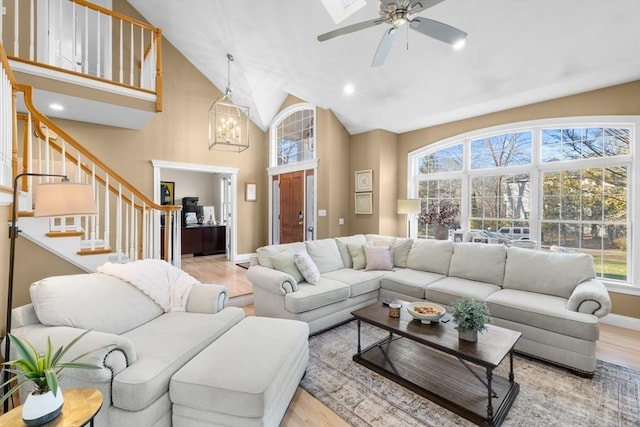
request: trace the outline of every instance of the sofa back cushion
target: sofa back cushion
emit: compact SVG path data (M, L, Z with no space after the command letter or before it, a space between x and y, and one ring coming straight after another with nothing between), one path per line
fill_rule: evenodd
M337 244L335 238L326 238L328 239L312 240L305 242L308 254L317 266L320 273L323 273L338 270L344 268L344 264Z
M42 324L50 326L66 326L99 331L118 335L137 327L155 318L164 313L163 309L151 299L134 286L116 277L97 273L47 277L30 285L30 295L37 317Z
M503 245L499 244L469 243L455 243L449 271L449 276L451 276L502 286L504 277L507 248Z
M583 253L570 253L548 252L512 247L507 250L507 257L503 287L508 288L534 292L566 298L569 298L576 286L584 281L595 277L595 269L591 255Z
M270 257L274 256L278 254L283 251L288 251L294 253L302 252L306 251L306 245L302 242L296 242L294 243L280 244L261 247L256 250L259 263L262 266L270 268L274 268L271 262Z
M343 262L344 268L353 268L353 262L351 253L349 251L348 246L349 244L356 245L364 245L366 242L365 236L361 234L356 234L356 235L345 237L340 237L336 238L336 242Z
M415 270L426 271L446 275L448 274L450 261L453 251L453 242L444 240L418 239L413 242L412 246L407 258L407 267Z
M413 244L413 240L409 238L397 238L391 248L393 256L393 262L394 266L402 268L406 268L409 254Z

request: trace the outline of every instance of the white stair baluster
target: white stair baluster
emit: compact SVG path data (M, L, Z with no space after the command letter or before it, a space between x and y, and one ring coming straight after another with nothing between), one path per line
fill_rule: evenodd
M104 231L103 236L105 244L105 248L110 248L110 206L109 199L110 195L109 182L109 175L105 173L105 183L104 206Z

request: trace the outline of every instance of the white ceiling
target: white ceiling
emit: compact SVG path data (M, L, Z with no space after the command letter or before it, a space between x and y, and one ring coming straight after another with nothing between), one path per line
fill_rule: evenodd
M227 52L236 57L230 68L234 102L251 107L251 119L265 131L288 93L333 112L352 135L378 128L399 133L535 102L640 79L640 0L447 0L417 14L457 27L469 34L465 49L454 52L450 46L413 31L401 30L384 66L377 68L369 67L383 33L390 27L384 24L323 42L317 42L316 36L343 26L378 17L377 0L367 0L367 5L336 25L319 0L128 0L153 25L162 29L163 35L223 92L227 84ZM343 93L343 86L348 83L355 85L355 93L349 97Z

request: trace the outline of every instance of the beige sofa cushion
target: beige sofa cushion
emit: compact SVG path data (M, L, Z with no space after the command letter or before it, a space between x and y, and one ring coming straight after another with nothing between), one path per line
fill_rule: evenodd
M426 298L427 300L447 305L451 305L457 300L466 296L470 297L477 301L484 302L490 295L502 289L498 286L493 284L481 282L455 277L446 277L429 284L426 288Z
M32 303L39 321L46 326L66 326L99 331L119 335L152 320L165 312L160 306L134 286L118 278L99 273L47 277L34 283L29 288ZM100 304L90 303L92 301L100 301Z
M449 276L459 277L465 279L494 284L501 287L503 281L505 268L506 252L506 246L499 244L469 243L455 243L449 271Z
M333 271L344 268L344 264L337 244L335 238L329 238L325 239L305 241L307 251L321 273Z
M448 274L450 261L453 251L453 242L443 240L417 239L413 243L407 259L407 267L414 270L425 271L446 275Z
M401 239L403 238L397 238L392 246L393 262L394 266L402 268L406 268L409 254L413 244L413 240L409 238Z
M597 340L599 336L598 325L598 318L590 314L569 310L566 306L566 299L556 296L549 295L512 289L504 289L490 295L486 301L491 316L523 324L569 336L591 341Z
M508 249L503 288L508 289L516 289L569 298L576 286L582 282L595 277L595 271L592 256L582 253L571 253L547 252L513 247Z
M353 268L352 256L348 248L348 244L355 245L362 245L366 244L366 240L364 235L360 234L355 235L346 237L339 237L335 239L343 262L344 268Z
M137 411L148 407L168 390L171 376L202 350L244 318L244 311L237 307L228 307L214 315L197 313L177 312L166 313L158 318L124 334L134 345L139 359L113 378L111 397L115 407L131 411Z
M348 299L350 295L350 285L326 278L321 276L318 285L314 286L304 282L299 284L297 292L286 293L284 302L286 310L292 313L301 313Z

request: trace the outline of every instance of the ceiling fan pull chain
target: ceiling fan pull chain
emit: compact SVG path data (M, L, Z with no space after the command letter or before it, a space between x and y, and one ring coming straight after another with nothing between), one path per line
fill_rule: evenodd
M409 48L409 29L410 25L406 25L406 49L408 52Z

